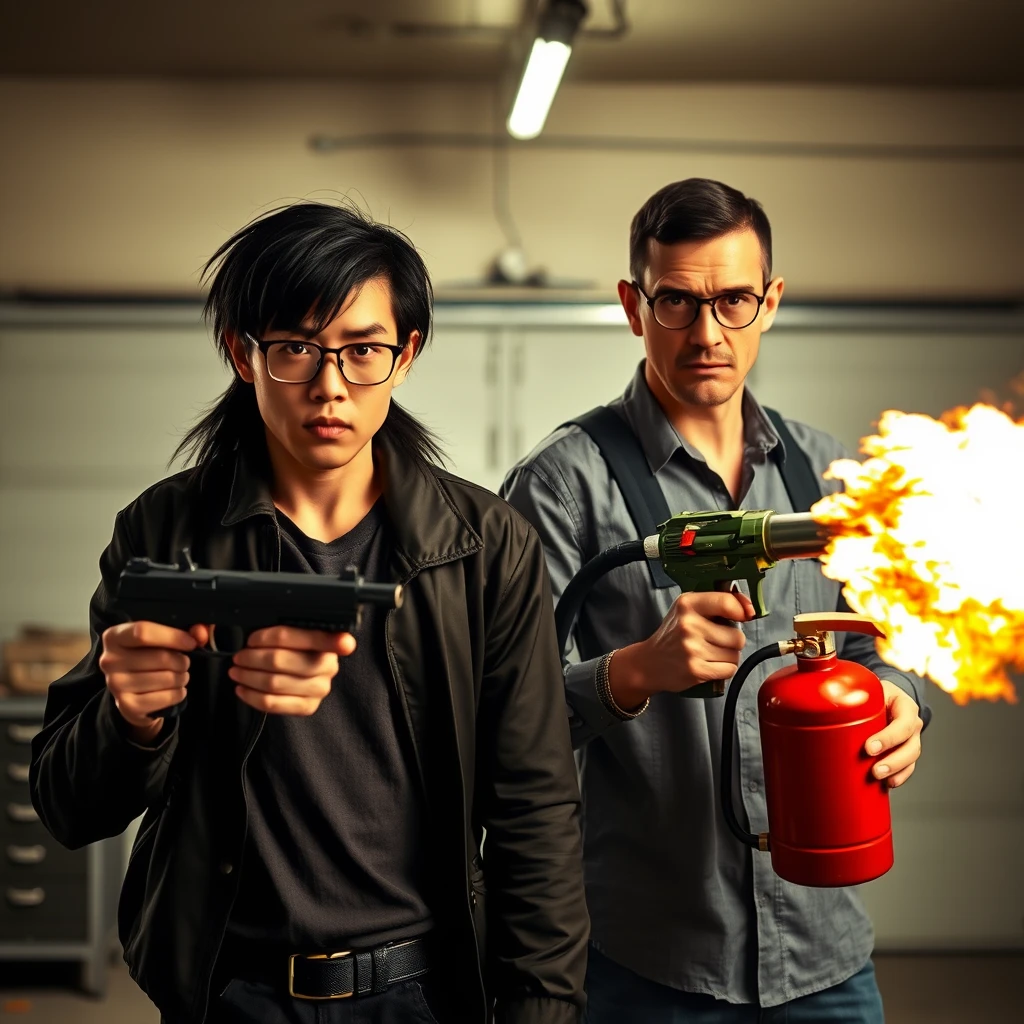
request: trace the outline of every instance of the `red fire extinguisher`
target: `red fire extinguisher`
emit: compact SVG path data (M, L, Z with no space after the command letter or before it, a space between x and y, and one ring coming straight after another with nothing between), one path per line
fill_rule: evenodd
M795 638L770 645L747 658L731 683L724 710L720 801L730 830L745 844L771 853L772 866L780 877L803 886L834 887L863 883L884 874L894 864L888 787L870 774L876 760L864 751L866 740L887 725L884 695L879 678L863 666L836 658L834 631L851 631L884 637L878 625L866 616L835 612L797 615L794 619ZM795 653L798 663L772 673L760 687L758 705L769 831L756 836L746 831L737 821L732 800L732 754L736 703L744 681L757 663Z

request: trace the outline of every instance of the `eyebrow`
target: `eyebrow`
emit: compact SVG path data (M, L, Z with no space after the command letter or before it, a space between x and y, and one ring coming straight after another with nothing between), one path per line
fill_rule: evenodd
M388 332L387 328L379 322L374 322L364 327L344 329L341 333L342 340L347 340L371 337L383 335L387 336ZM292 328L282 328L280 333L295 335L311 340L320 332L299 326Z
M735 293L744 292L754 294L758 294L756 287L750 284L737 284L719 290L713 293L713 297ZM652 298L656 298L666 294L682 294L695 296L697 294L683 287L677 287L667 286L656 291Z

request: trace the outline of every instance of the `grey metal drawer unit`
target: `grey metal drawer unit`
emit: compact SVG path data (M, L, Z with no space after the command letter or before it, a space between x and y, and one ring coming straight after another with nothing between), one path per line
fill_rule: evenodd
M0 960L68 960L82 963L82 987L97 996L105 992L108 962L115 945L116 906L123 872L123 841L120 836L74 851L64 848L46 831L32 805L27 774L31 756L31 740L42 724L44 698L0 698Z

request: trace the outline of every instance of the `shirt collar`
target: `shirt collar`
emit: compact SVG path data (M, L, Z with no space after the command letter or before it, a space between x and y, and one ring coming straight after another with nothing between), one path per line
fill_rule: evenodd
M646 360L642 360L620 400L626 417L638 438L652 472L658 473L680 449L693 461L707 462L700 451L679 434L648 386L645 376ZM785 453L780 439L766 413L749 388L745 386L742 401L745 449L746 453L757 451L767 454L779 446L779 454L784 458Z

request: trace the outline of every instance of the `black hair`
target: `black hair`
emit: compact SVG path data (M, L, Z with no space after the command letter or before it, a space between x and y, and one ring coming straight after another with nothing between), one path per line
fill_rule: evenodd
M430 339L433 293L426 266L410 240L399 230L373 221L354 207L306 201L270 211L247 224L224 243L205 264L201 280L211 282L203 313L223 360L234 370L225 335L260 337L272 330L290 331L305 325L319 332L335 318L352 292L371 279L387 280L400 344L415 330L421 334L416 357ZM201 481L216 462L232 459L239 449L265 456L265 431L253 387L236 375L228 388L183 438L172 458L183 455L197 466ZM443 464L445 456L434 434L393 400L378 434L422 464Z
M733 188L715 180L700 178L689 178L665 186L649 198L633 218L630 235L630 270L633 280L642 284L642 277L647 264L647 243L650 238L662 244L707 240L738 230L752 228L758 238L762 254L762 268L765 285L771 280L772 260L771 226L761 204Z

